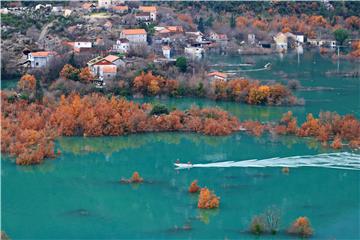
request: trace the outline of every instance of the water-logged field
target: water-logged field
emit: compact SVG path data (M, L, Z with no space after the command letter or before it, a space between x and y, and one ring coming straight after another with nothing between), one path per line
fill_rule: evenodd
M315 231L314 239L360 239L359 227L360 219L360 174L359 170L360 152L343 149L335 154L334 150L324 148L313 139L290 137L273 137L268 135L258 138L239 133L224 137L213 137L179 133L160 133L156 134L144 134L120 137L84 138L79 137L61 138L56 143L63 154L55 160L50 160L39 166L21 167L14 164L10 158L2 156L2 228L12 239L25 238L41 239L70 238L210 238L216 239L253 238L247 231L252 216L260 214L270 206L275 206L282 211L281 230L277 238L288 238L284 231L294 219L300 216L308 216ZM306 100L305 106L289 107L257 107L241 104L187 98L160 100L168 105L185 108L193 104L204 106L220 106L242 119L274 120L290 109L302 121L308 111L317 114L322 110L336 111L341 114L350 113L360 117L359 103L360 87L359 79L326 76L326 71L337 71L337 63L327 60L316 54L305 53L299 57L295 55L275 56L229 57L215 56L209 57L215 62L241 63L253 61L256 68L268 62L272 63L271 71L245 72L249 77L265 80L275 80L283 82L293 79L299 80L304 89L295 93ZM197 210L197 197L187 194L188 185L197 178L200 185L209 187L221 198L220 209L212 211ZM238 161L254 159L262 160L276 157L290 166L290 173L283 174L280 166L258 167L242 164ZM210 167L198 167L176 170L174 163L177 159L195 164L208 164L231 161L246 166ZM120 177L130 177L133 171L138 171L147 182L138 186L119 184ZM352 163L351 169L330 168L325 165L334 159L328 156L338 156L342 166ZM356 70L358 65L347 62L340 62L339 71ZM298 163L307 159L316 166L306 166Z

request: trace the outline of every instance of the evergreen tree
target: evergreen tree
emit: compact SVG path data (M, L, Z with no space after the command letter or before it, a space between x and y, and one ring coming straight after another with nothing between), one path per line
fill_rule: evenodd
M44 95L42 87L39 79L36 79L36 84L35 95L35 99L38 101L42 102L43 97Z
M205 21L205 25L209 27L212 27L213 25L213 23L214 19L212 15L210 15L210 17Z
M236 24L236 22L234 14L232 14L230 20L230 26L231 28L235 28Z
M204 22L202 17L199 18L198 27L198 31L203 32L204 32L205 28L204 30Z

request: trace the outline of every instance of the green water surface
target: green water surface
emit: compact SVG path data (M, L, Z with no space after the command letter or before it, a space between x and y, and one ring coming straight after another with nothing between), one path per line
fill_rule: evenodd
M12 157L2 156L1 183L2 190L1 203L1 228L13 239L91 239L140 238L154 239L163 238L239 239L256 238L247 232L252 216L260 214L271 206L276 206L281 212L280 233L275 236L266 235L259 238L289 238L285 231L292 221L299 216L308 216L315 231L314 239L359 239L360 207L360 172L356 170L345 170L314 167L291 168L289 174L282 173L281 168L196 168L185 170L175 170L174 163L178 158L183 162L201 163L309 155L335 151L323 147L312 139L301 139L294 137L276 137L268 135L258 138L240 132L223 138L180 133L158 133L115 137L87 138L78 137L60 138L55 145L63 153L57 159L45 161L43 165L23 167L14 165ZM305 99L305 106L287 107L256 107L242 104L194 99L146 99L153 102L160 101L170 106L185 108L193 104L204 106L220 106L242 119L274 120L290 109L302 120L307 112L317 113L321 110L337 111L342 114L351 113L359 117L359 79L351 78L327 77L324 72L337 69L337 63L312 53L304 53L298 62L297 55L246 57L250 59L236 57L211 56L212 61L242 62L253 59L258 67L267 62L272 62L272 69L268 71L247 73L250 77L266 80L278 80L286 83L290 79L298 79L304 87L328 87L323 91L297 91L296 95ZM197 210L197 196L188 193L187 188L194 179L198 180L200 185L212 189L222 199L218 210ZM119 184L121 177L129 177L137 170L146 181L140 185ZM340 69L353 71L359 67L355 63L341 62Z

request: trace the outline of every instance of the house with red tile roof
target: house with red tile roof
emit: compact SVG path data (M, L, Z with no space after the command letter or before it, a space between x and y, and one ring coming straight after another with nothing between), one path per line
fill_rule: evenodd
M128 40L130 44L135 44L139 43L142 44L146 44L147 42L147 34L145 30L146 29L123 29L120 34L120 38L123 38Z
M219 80L227 81L227 79L228 75L225 73L220 72L218 71L214 71L216 72L212 72L207 75L209 77L210 81Z
M149 13L150 17L150 18L152 21L156 21L157 15L157 7L155 6L140 6L139 9L140 12Z
M31 52L29 53L27 58L30 62L30 66L33 68L39 68L46 67L50 61L57 53L53 51L40 51L36 52Z

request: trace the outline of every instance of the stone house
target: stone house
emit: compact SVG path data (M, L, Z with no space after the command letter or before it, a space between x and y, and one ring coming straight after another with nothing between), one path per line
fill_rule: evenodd
M53 51L41 51L37 52L30 52L27 57L27 60L30 61L30 67L35 68L39 68L46 67L50 61L57 53Z
M146 44L147 42L147 34L145 30L146 29L123 29L120 34L120 38L123 38L128 40L130 44Z

